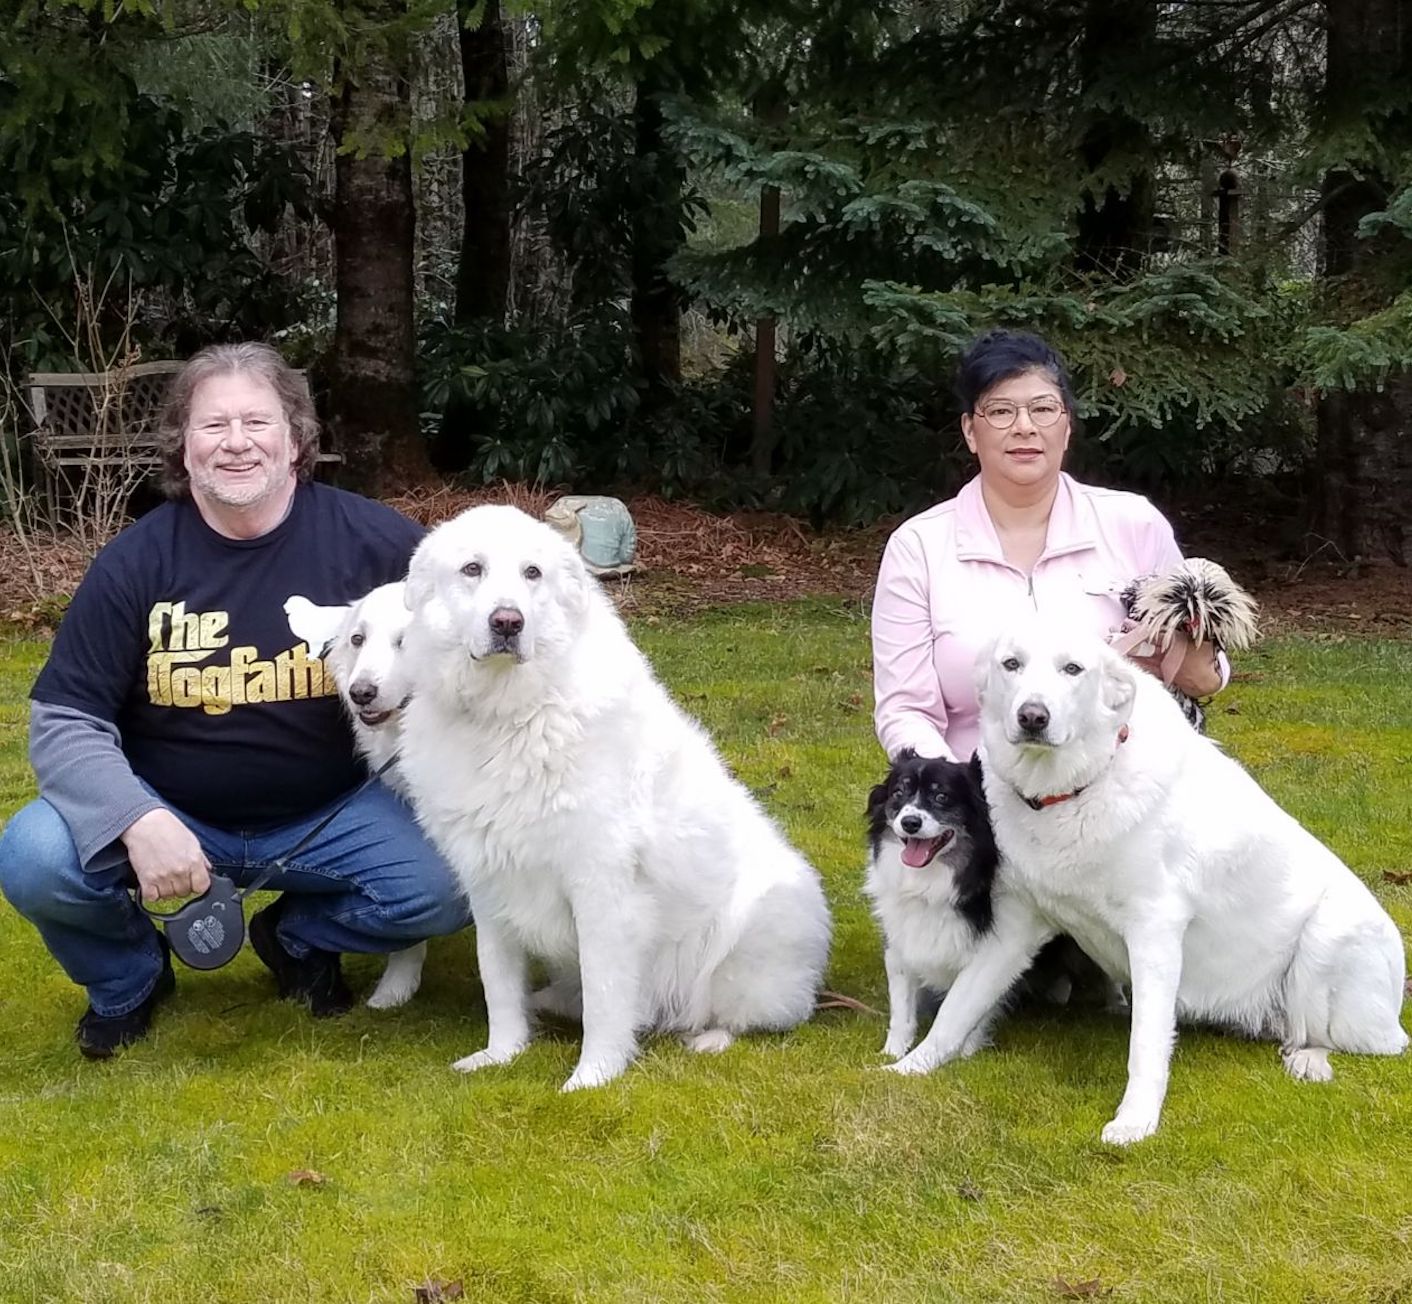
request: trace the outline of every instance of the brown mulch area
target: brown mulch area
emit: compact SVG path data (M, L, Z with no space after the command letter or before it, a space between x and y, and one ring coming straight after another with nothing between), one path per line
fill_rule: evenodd
M792 517L766 512L713 513L696 506L649 496L627 500L639 533L638 572L612 584L622 608L640 614L682 614L723 603L784 600L807 594L837 595L863 603L869 596L884 542L895 520L865 529L819 534ZM1265 631L1298 630L1332 636L1361 633L1412 638L1412 569L1349 563L1327 544L1291 535L1289 526L1272 519L1268 504L1214 504L1208 500L1174 507L1171 513L1187 553L1220 559L1261 600ZM37 537L27 549L8 531L0 530L0 616L37 627L52 626L63 601L36 595L70 593L83 571L83 551L67 541ZM516 486L496 486L471 493L446 488L411 492L389 502L423 524L435 524L478 502L511 502L538 516L558 494Z

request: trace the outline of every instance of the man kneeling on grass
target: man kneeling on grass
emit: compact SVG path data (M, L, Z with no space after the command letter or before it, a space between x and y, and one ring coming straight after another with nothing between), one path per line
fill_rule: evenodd
M147 1033L155 1006L175 989L169 946L131 894L153 901L203 892L213 869L245 885L297 846L295 862L268 881L283 894L250 921L251 945L275 976L280 996L305 1001L315 1016L341 1015L353 1003L340 970L340 952L392 952L468 924L469 912L449 869L422 836L407 805L379 783L353 792L363 777L333 684L317 654L292 637L283 604L296 592L328 605L350 602L378 585L402 578L422 529L381 504L310 481L319 430L305 382L265 345L216 346L196 355L173 381L161 427L168 502L125 530L97 556L74 597L32 693L30 749L41 797L12 818L0 843L0 888L90 1000L77 1028L79 1049L100 1060Z

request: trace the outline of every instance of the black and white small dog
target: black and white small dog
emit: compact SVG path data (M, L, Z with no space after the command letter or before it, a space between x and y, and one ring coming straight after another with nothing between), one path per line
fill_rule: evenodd
M886 780L871 790L867 810L871 856L864 889L883 932L890 1011L884 1053L899 1060L916 1041L920 1007L934 1010L1003 911L1018 909L999 882L1000 859L982 786L982 769L978 755L967 764L920 757L904 748L893 763ZM993 1018L1017 998L1033 997L1052 1005L1066 1005L1076 993L1113 1011L1127 1010L1123 987L1104 973L1067 935L1049 940L1009 996L969 1038L962 1053L968 1055L985 1045Z
M867 807L871 856L864 889L884 934L890 1017L884 1053L896 1059L907 1053L916 1038L919 1000L927 991L938 995L948 990L992 925L994 904L993 888L999 859L982 788L979 758L968 764L920 757L906 748L895 759L885 782L872 788ZM987 1028L978 1028L963 1052L968 1055L984 1044Z

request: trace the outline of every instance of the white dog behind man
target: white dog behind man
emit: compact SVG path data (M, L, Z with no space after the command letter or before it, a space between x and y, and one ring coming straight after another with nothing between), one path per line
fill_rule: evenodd
M667 695L577 553L551 528L510 507L482 505L433 530L414 554L409 574L406 655L414 686L403 720L402 768L421 823L465 884L477 924L477 948L489 1019L488 1045L453 1066L465 1072L510 1061L530 1043L535 1009L582 1020L584 1045L565 1090L596 1086L618 1077L635 1057L639 1031L672 1031L696 1051L723 1051L740 1032L789 1029L810 1017L827 957L831 924L818 876L724 766L705 734ZM544 961L551 981L531 998L527 971L531 957Z
M407 794L395 761L400 741L402 711L409 687L402 656L403 633L411 617L404 599L404 584L400 581L377 587L354 603L328 606L315 604L300 595L291 596L283 606L293 634L305 642L312 656L320 656L333 678L352 725L355 746L371 770L380 773L384 783L405 798ZM425 941L389 955L385 970L366 1004L375 1009L395 1008L407 1002L419 988L427 950Z

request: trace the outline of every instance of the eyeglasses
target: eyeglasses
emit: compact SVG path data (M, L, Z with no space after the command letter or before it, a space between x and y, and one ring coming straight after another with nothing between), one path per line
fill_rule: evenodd
M976 410L993 428L1004 430L1012 426L1016 420L1020 409L1026 409L1034 426L1045 429L1059 421L1066 411L1064 404L1056 397L1045 396L1027 403L1019 403L1008 400L998 400Z

